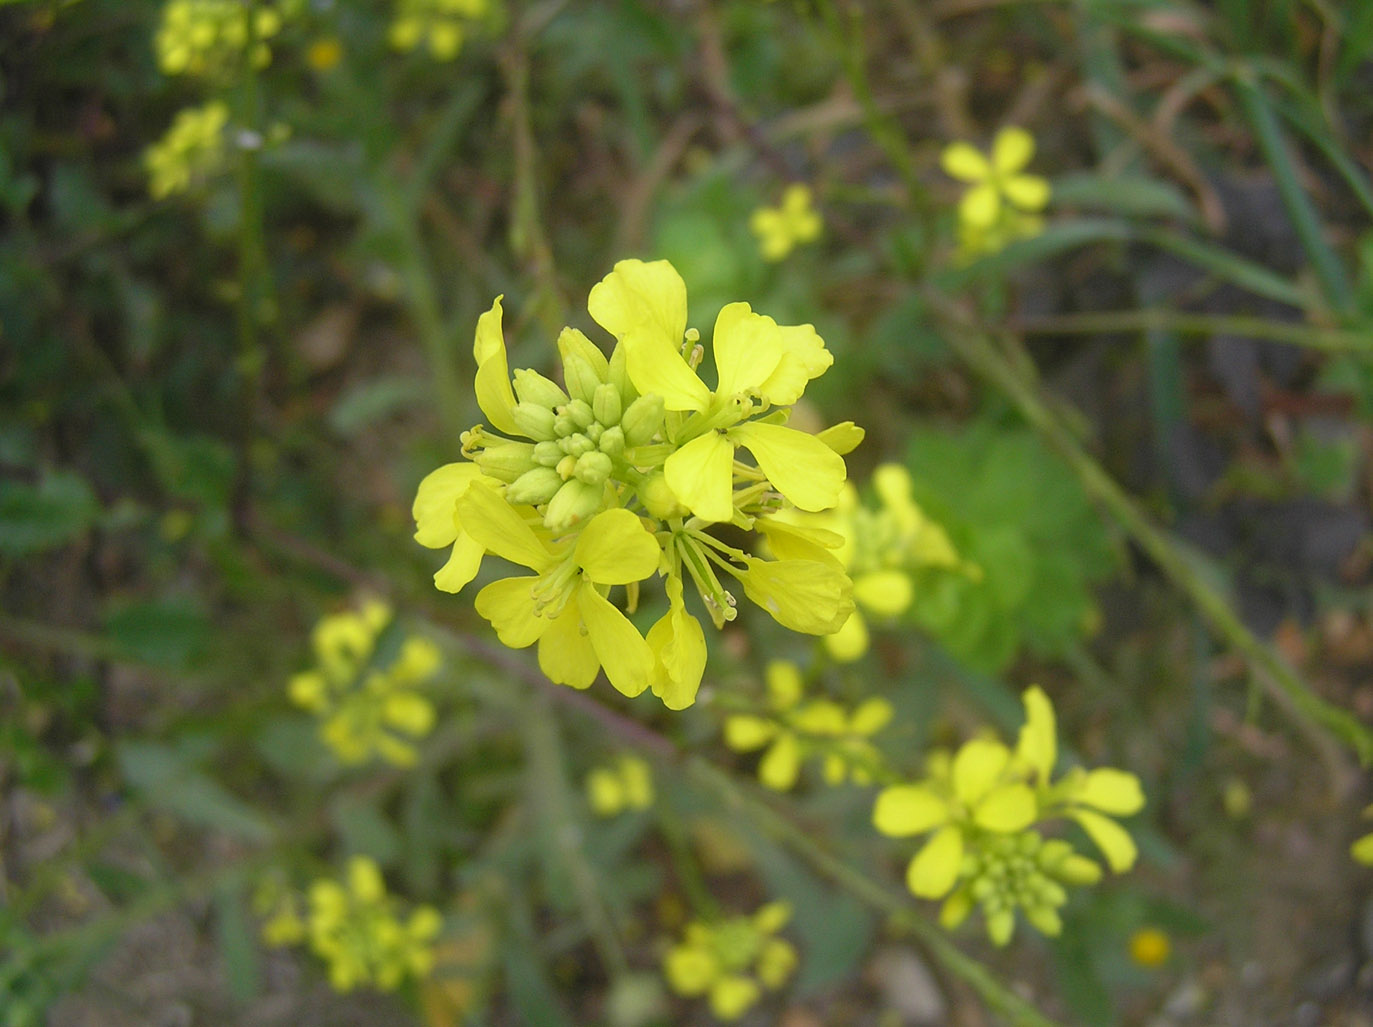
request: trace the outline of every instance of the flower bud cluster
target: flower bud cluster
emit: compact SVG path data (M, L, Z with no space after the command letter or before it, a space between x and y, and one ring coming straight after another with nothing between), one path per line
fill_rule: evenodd
M251 47L251 57L256 68L270 63L271 55L267 41L280 31L283 21L281 9L271 4L246 5L238 0L169 0L163 9L154 41L159 68L167 75L183 74L205 78L230 78L240 65L245 48Z
M664 961L664 972L671 989L685 997L707 995L713 1014L722 1021L737 1020L762 997L763 989L778 990L793 972L798 962L797 952L789 942L773 936L790 920L791 909L786 903L772 902L750 916L741 916L711 922L697 921L688 924L683 941L669 949Z

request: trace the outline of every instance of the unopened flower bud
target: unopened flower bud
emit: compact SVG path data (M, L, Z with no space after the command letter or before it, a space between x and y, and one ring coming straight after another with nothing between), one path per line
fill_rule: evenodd
M568 403L568 397L556 383L533 369L518 369L513 372L514 389L520 401L531 403L551 409Z
M475 461L485 474L507 483L512 482L537 465L535 458L535 446L529 443L507 442L486 447L476 454Z
M591 403L597 387L602 384L591 364L576 354L567 354L563 361L564 377L568 392L572 398Z
M597 387L592 404L595 420L607 426L619 423L622 411L622 406L620 393L614 386L607 383Z
M638 495L649 513L660 520L687 515L689 511L681 504L666 482L664 473L659 471L646 479L637 489Z
M533 456L536 463L546 467L554 467L566 454L557 441L549 440L537 443L534 447Z
M584 454L577 459L574 471L574 476L584 482L595 485L603 484L609 476L613 468L611 458L602 453L593 451Z
M539 505L550 501L563 484L563 479L555 469L544 467L537 467L523 474L507 487L505 495L508 502L519 504Z
M553 432L556 438L563 439L577 432L580 426L575 422L570 415L564 412L555 415Z
M593 443L598 443L605 429L599 422L594 422L585 430L585 434Z
M608 378L609 384L613 385L622 398L622 403L630 402L639 395L628 377L626 348L618 344L609 359L609 369Z
M597 446L587 436L580 433L576 433L559 440L559 444L564 452L576 457L595 450Z
M574 476L564 483L549 503L544 518L544 525L554 532L566 530L591 517L601 509L604 496L604 486L587 484Z
M620 421L620 426L624 432L626 446L631 447L640 446L649 443L661 428L664 414L664 401L656 393L641 397L632 402L624 412Z
M582 400L578 399L568 403L564 412L573 419L580 429L585 429L596 421L591 405Z
M625 439L623 429L617 425L604 430L597 441L598 449L602 452L612 457L618 457L622 455L625 449Z
M561 480L566 480L572 477L574 473L576 465L577 457L570 454L565 454L560 460L555 469Z
M516 404L512 412L512 416L521 433L530 439L545 440L554 438L554 429L555 415L550 408L525 401Z

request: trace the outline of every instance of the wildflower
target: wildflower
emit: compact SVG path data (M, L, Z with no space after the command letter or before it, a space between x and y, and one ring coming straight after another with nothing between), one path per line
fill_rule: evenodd
M1145 801L1136 776L1106 767L1089 772L1075 767L1056 782L1050 778L1058 754L1053 706L1037 685L1023 694L1027 717L1014 750L992 738L973 738L952 755L944 751L932 754L924 782L891 786L878 794L873 821L878 831L893 838L934 832L908 866L907 885L914 894L928 899L946 898L940 917L947 927L957 926L977 903L982 906L991 940L1004 945L1013 931L1015 909L1021 909L1036 928L1047 934L1058 934L1058 908L1067 900L1062 884L1092 884L1101 876L1100 866L1060 840L1045 841L1032 827L1047 820L1069 817L1080 824L1116 874L1130 869L1136 857L1134 841L1109 815L1129 815L1139 810Z
M330 71L341 63L344 53L341 41L337 37L329 36L320 38L311 43L305 54L307 64L316 71L321 73Z
M780 989L797 965L797 953L786 940L773 937L789 920L791 911L787 903L775 902L764 906L751 916L742 916L714 923L696 921L687 925L683 942L670 949L664 961L664 972L670 987L685 998L708 995L712 1013L721 1020L736 1020L759 1000L764 989Z
M478 321L474 343L476 399L491 428L479 424L462 435L464 463L445 465L424 478L415 501L416 540L431 548L453 547L447 564L434 576L437 588L456 592L473 579L487 551L532 569L536 574L492 583L476 599L506 645L518 648L539 642L540 665L552 680L585 688L603 666L613 685L631 697L649 687L672 710L693 703L708 658L704 632L685 604L684 583L690 577L717 629L735 617L736 599L722 584L721 573L736 580L746 596L790 629L817 634L836 631L852 609L851 584L828 549L843 542L835 535L813 535L810 543L769 560L715 538L709 528L724 521L746 532L791 506L820 511L837 498L846 474L843 456L863 435L850 422L818 437L783 426L789 407L832 360L812 326L780 326L740 302L726 307L717 321L714 344L719 383L712 392L695 373L704 352L686 327L685 285L670 263L623 261L590 292L589 311L618 341L608 358L583 332L566 327L556 341L562 360L562 384L528 368L510 371L499 296ZM642 580L662 576L669 609L644 635L607 598L613 586L625 585L625 609L634 612ZM736 448L752 452L757 467L736 459Z
M306 927L302 912L300 896L288 888L280 877L266 877L254 891L252 902L254 912L263 919L261 930L262 939L268 946L277 947L299 944L305 938Z
M466 35L468 22L482 18L488 12L489 0L399 0L397 12L387 35L393 48L404 51L414 50L422 43L426 44L431 55L438 61L452 60L457 56Z
M346 885L327 878L316 880L309 889L307 922L309 947L328 963L331 986L343 993L368 984L384 991L394 990L406 977L422 978L430 972L434 961L433 942L443 924L439 912L428 906L417 907L403 922L395 899L388 895L378 867L370 858L355 856L348 862Z
M771 716L730 715L724 723L725 743L738 752L768 747L759 765L759 779L766 786L782 792L794 786L802 763L811 754L823 755L823 772L826 783L834 787L850 777L857 784L871 784L875 769L881 766L881 756L868 739L890 721L893 712L887 700L875 696L861 703L851 714L840 704L828 699L816 699L803 703L803 685L798 667L786 661L772 661L765 670Z
M1170 938L1165 932L1155 927L1142 927L1134 932L1129 939L1129 950L1131 961L1146 969L1155 969L1166 963L1171 955L1172 950Z
M598 817L611 817L627 810L642 810L651 806L654 798L651 770L643 759L624 753L612 765L594 768L587 777L586 786L589 804Z
M163 137L144 152L144 164L149 176L149 193L155 199L162 199L173 194L186 191L220 171L225 163L224 130L228 122L229 112L224 102L212 101L201 107L188 108L180 111Z
M418 755L411 741L427 735L436 717L431 702L416 689L438 669L440 657L435 644L419 636L405 639L394 662L378 667L374 658L377 640L392 618L389 608L378 602L369 602L358 612L345 612L325 618L316 626L312 639L318 667L292 676L288 691L293 702L321 718L320 735L342 762L357 765L376 755L398 766L413 765Z
M822 221L812 204L813 197L810 188L803 184L795 183L788 186L778 207L763 207L754 211L749 221L750 229L757 238L763 256L770 261L779 261L785 258L796 245L816 240L821 233Z
M217 78L229 76L240 66L242 52L251 44L253 65L264 68L270 61L270 50L266 41L278 33L282 24L281 11L273 6L248 6L237 0L170 0L164 7L154 41L159 67L165 74Z
M1014 240L1038 234L1042 227L1040 214L1047 205L1050 195L1050 184L1041 177L1022 172L1034 155L1035 141L1028 131L1015 127L1006 127L994 138L990 160L967 142L955 142L946 147L940 158L946 174L970 185L959 203L960 248L966 257L995 252Z

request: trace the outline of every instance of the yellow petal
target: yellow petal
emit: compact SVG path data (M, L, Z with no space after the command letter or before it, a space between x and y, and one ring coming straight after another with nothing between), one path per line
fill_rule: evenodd
M673 991L684 997L693 997L704 993L718 977L720 970L717 959L710 950L703 947L681 945L670 949L664 961L664 974Z
M993 185L985 183L971 187L961 199L959 206L960 220L966 224L978 228L988 228L996 222L1001 206L1000 194Z
M1035 684L1025 691L1022 698L1026 711L1026 721L1021 729L1016 750L1017 757L1033 769L1041 786L1046 786L1057 758L1056 749L1056 719L1052 704L1041 688Z
M550 568L556 559L538 538L528 524L494 487L483 481L478 481L468 488L458 503L459 516L467 533L488 550L508 560L541 572Z
M986 917L986 925L989 938L993 943L999 947L1006 945L1013 935L1015 923L1013 911L1008 909L1000 909Z
M849 731L857 735L868 737L883 729L891 720L894 714L892 706L886 699L879 697L872 697L861 703L853 712L849 726Z
M932 899L941 898L953 888L961 867L964 847L960 830L955 826L949 825L940 829L921 850L909 865L907 873L907 885L911 892L920 897Z
M728 1021L738 1019L760 998L761 991L757 983L746 977L739 975L731 975L718 979L710 990L710 1004L713 1014L720 1019Z
M843 707L829 699L816 699L795 710L790 719L791 726L797 731L805 735L817 737L832 737L844 734L847 727L847 718Z
M461 532L457 537L448 560L433 577L435 586L438 590L450 593L457 593L475 578L486 549L466 532Z
M853 611L850 580L831 564L800 560L768 561L749 558L746 570L738 575L749 599L766 610L779 623L793 630L809 634L824 635L838 631Z
M1373 833L1361 837L1352 844L1350 849L1351 857L1358 862L1367 865L1373 865Z
M896 617L910 607L914 597L914 587L909 575L900 570L882 570L854 577L854 598L857 603L876 614L886 617Z
M808 382L824 373L833 364L833 357L811 324L796 326L778 326L779 340L782 346L782 355L775 369L758 388L759 393L774 405L790 406L800 399Z
M685 444L668 458L664 466L667 484L679 501L704 521L729 521L733 515L732 487L734 446L724 435L712 430Z
M1034 823L1038 812L1035 794L1027 785L1016 783L993 788L974 808L973 817L977 825L987 830L1003 833L1012 833L1020 831Z
M1137 848L1133 840L1125 829L1105 816L1091 811L1078 809L1071 812L1071 816L1082 826L1094 843L1106 858L1108 864L1115 873L1123 873L1132 867L1137 857Z
M845 421L824 430L817 434L816 438L841 457L854 450L863 440L865 436L865 430L857 426L851 421Z
M786 791L792 788L799 774L800 760L800 750L797 737L789 732L784 732L777 737L760 762L758 770L761 783L770 788L779 791Z
M640 581L656 573L661 555L659 543L645 527L639 517L627 509L620 508L601 512L591 519L579 535L573 557L590 580L600 584L613 585Z
M970 806L975 805L987 794L1003 773L1009 761L1010 753L1001 743L985 739L974 739L962 745L954 760L952 770L954 790L960 801Z
M810 511L826 510L836 504L846 476L844 459L814 436L785 426L752 422L730 428L730 436L736 443L749 449L763 472L777 489L800 509Z
M386 697L383 712L384 718L389 725L411 735L418 737L428 734L435 720L435 711L433 705L424 697L413 692L394 692Z
M893 463L884 463L876 468L873 473L873 488L884 506L900 509L911 505L912 479L909 471L904 465Z
M902 837L922 833L945 823L949 816L948 803L930 789L919 785L898 785L883 789L879 794L874 807L873 818L874 827L882 834L892 837Z
M966 182L975 183L984 181L991 174L991 167L984 155L967 142L956 142L947 146L941 153L941 165L944 171L953 178Z
M635 388L643 395L655 394L661 397L667 410L703 410L710 404L710 391L680 354L680 340L675 344L658 334L648 323L631 326L621 340L625 355L627 373Z
M487 585L478 592L475 602L476 611L493 625L502 644L515 649L524 648L539 640L552 623L547 618L536 615L533 597L531 593L533 585L539 581L539 577L524 576L498 580Z
M553 682L584 690L594 681L601 668L601 663L588 635L582 630L582 620L576 603L569 603L564 612L550 623L539 640L538 659L541 670Z
M737 302L724 305L717 317L712 338L712 348L718 376L717 394L727 397L757 389L775 370L783 355L782 336L773 318L753 313L748 303Z
M1080 788L1074 791L1071 797L1073 801L1093 807L1105 813L1126 816L1136 813L1145 805L1145 799L1139 779L1133 774L1112 768L1100 768L1087 773Z
M1035 141L1029 132L1019 127L1009 126L999 131L993 142L991 161L993 167L1000 176L1010 176L1024 167L1032 160L1035 150Z
M792 908L788 902L782 901L775 901L766 904L756 911L752 918L753 926L760 934L769 935L774 934L780 930L791 920Z
M867 650L869 643L869 635L860 611L854 610L838 632L824 636L824 642L826 649L835 660L841 662L852 662L858 660Z
M641 693L648 685L653 673L655 662L653 652L636 627L589 583L584 582L579 588L575 601L578 606L592 646L611 684L625 696L634 697Z
M802 559L824 561L835 557L834 551L842 548L845 544L844 537L832 531L810 524L799 524L773 516L757 518L754 527L764 535L773 554L780 559Z
M633 756L625 755L619 761L620 780L623 786L626 805L634 809L644 809L652 804L654 795L651 769L646 761Z
M674 348L681 345L686 328L687 316L686 286L680 276L667 260L648 262L633 259L619 261L611 272L590 291L588 309L594 320L618 339L640 324L648 324L655 334Z
M556 343L559 350L561 359L565 362L570 355L575 355L586 361L593 369L602 381L607 381L609 373L608 361L603 352L580 330L570 327L564 327L561 332Z
M1002 182L1003 191L1008 199L1023 211L1036 212L1043 210L1048 204L1051 192L1049 182L1040 177L1028 175L1016 175Z
M502 312L501 301L503 297L498 296L490 309L478 319L474 344L474 355L477 365L475 390L479 406L494 428L508 435L522 435L513 417L515 401L510 381L506 347L501 326Z
M472 482L482 476L480 469L471 462L456 462L442 466L426 475L419 485L412 509L413 517L417 524L416 541L429 548L442 548L453 543L461 529L457 519L456 503Z
M588 801L592 809L598 816L607 817L614 816L625 807L625 794L619 778L607 768L596 768L588 775L586 783Z
M759 980L767 987L774 990L781 988L796 967L798 958L795 948L783 939L770 939L763 947L757 958L756 971Z
M748 752L762 747L773 737L777 730L776 723L766 718L750 715L737 714L726 717L723 731L725 744L731 749L738 752Z
M680 577L669 577L666 587L670 605L668 613L651 628L646 640L655 655L653 690L668 709L683 710L695 701L707 660L707 649L703 630L698 620L687 612L682 601L682 583Z
M800 671L796 664L783 660L771 660L765 668L765 679L771 708L775 711L781 712L795 707L803 694L804 688Z
M356 900L363 905L376 904L385 894L385 886L377 864L366 856L355 856L350 859L347 872L349 889Z

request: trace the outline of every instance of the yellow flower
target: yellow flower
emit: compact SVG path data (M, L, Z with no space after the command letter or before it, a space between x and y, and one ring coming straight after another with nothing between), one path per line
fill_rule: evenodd
M224 131L228 122L229 112L225 103L213 101L201 107L184 109L178 113L172 125L160 140L145 151L144 164L149 176L149 193L155 199L162 199L173 194L186 191L220 171L225 165Z
M341 41L336 37L329 36L318 39L311 43L306 52L306 61L312 69L318 72L326 72L332 70L341 63L344 53Z
M819 237L822 226L821 218L812 205L813 198L809 186L796 183L788 186L778 207L763 207L754 211L750 219L750 229L758 240L762 254L768 261L779 261L786 257L796 245L812 241Z
M802 762L812 754L822 755L825 782L834 787L850 777L857 784L871 784L875 770L882 765L881 756L868 739L888 724L893 712L888 701L877 696L864 701L850 714L842 705L826 698L802 703L803 687L798 667L788 661L771 661L766 669L770 716L736 714L728 717L724 723L725 743L733 750L747 752L768 746L758 768L761 783L780 792L791 789L796 782Z
M602 817L611 817L627 810L642 810L652 805L654 798L652 775L648 764L640 758L624 753L612 765L594 768L587 778L586 785L588 800L593 812Z
M789 920L791 912L787 903L775 902L763 907L754 914L712 923L696 921L687 925L683 941L669 950L664 961L664 973L671 989L686 998L708 995L712 1013L721 1020L736 1020L758 1001L764 989L779 990L794 971L797 961L795 949L784 940L773 937Z
M990 160L967 142L953 142L942 152L941 163L947 174L970 185L959 204L960 247L966 256L997 251L1013 240L1037 234L1043 224L1037 215L1047 206L1050 196L1050 184L1041 177L1023 173L1036 151L1034 139L1027 131L1016 127L1006 127L994 138Z
M431 56L437 60L445 61L454 59L459 52L470 22L484 17L489 8L488 0L400 0L395 17L388 32L388 38L393 48L404 51L416 49L421 43L425 43Z
M289 889L279 877L274 876L263 879L255 889L252 900L253 911L263 919L261 935L265 944L276 947L298 944L306 937L306 927L301 911L300 896Z
M1362 836L1353 843L1350 850L1352 858L1365 865L1373 866L1373 832ZM1369 805L1363 812L1364 817L1373 816L1373 805Z
M437 911L427 906L418 907L403 922L398 913L396 900L388 895L377 864L366 857L356 856L348 862L346 885L327 878L314 881L308 893L308 936L311 949L328 963L331 986L343 993L360 986L373 986L383 991L394 990L407 977L423 978L431 971L434 960L433 942L443 923Z
M395 659L386 668L373 664L377 640L391 620L391 610L380 602L369 602L358 612L346 612L327 617L317 625L312 638L318 667L292 676L287 692L294 703L321 718L320 735L342 763L357 764L377 756L399 766L411 766L418 756L412 741L427 735L436 717L432 703L416 689L436 672L441 659L437 648L429 640L415 636L404 640Z
M1067 900L1060 883L1093 883L1101 874L1098 866L1059 840L1045 842L1031 826L1047 820L1068 817L1080 824L1117 874L1131 868L1137 855L1128 833L1105 814L1132 815L1145 801L1136 776L1109 768L1086 771L1076 767L1055 783L1051 777L1057 754L1055 716L1047 696L1035 685L1023 694L1027 717L1014 750L991 738L974 738L952 755L940 751L931 756L925 781L888 787L878 794L873 817L877 831L895 838L934 832L909 864L906 883L916 896L934 899L948 896L940 916L949 927L961 922L975 904L982 904L991 938L1000 945L1011 937L1017 907L1044 933L1058 933L1056 908Z
M236 0L170 0L163 9L160 23L154 39L159 66L164 73L218 78L231 77L238 69L243 51L249 44L251 27L253 63L260 68L270 63L270 50L266 42L280 30L282 23L281 11L273 6L250 7Z
M1131 960L1138 965L1147 969L1155 969L1165 964L1171 956L1172 949L1169 937L1165 932L1155 927L1143 927L1133 933L1129 940L1129 951Z

